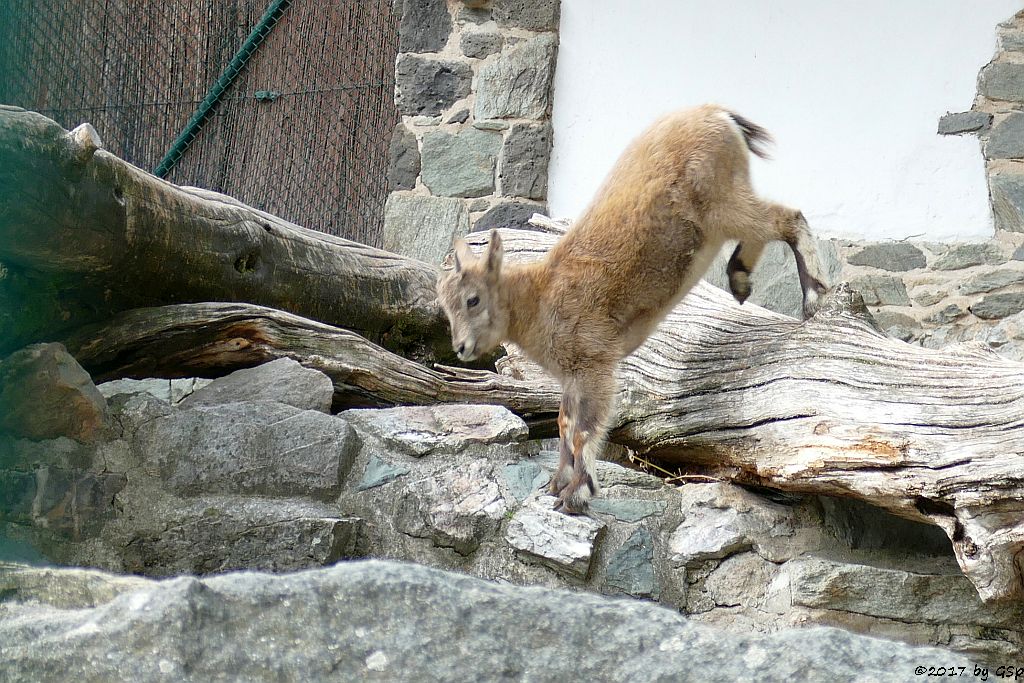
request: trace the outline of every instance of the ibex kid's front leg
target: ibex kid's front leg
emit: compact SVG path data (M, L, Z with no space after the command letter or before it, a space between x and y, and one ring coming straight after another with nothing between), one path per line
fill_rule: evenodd
M566 383L565 395L573 409L568 417L573 463L572 474L567 485L560 491L555 509L568 514L581 514L585 512L589 499L600 491L596 470L596 462L606 440L613 403L614 381L614 367L592 369L583 377L577 377Z
M559 451L560 455L558 468L552 476L548 486L548 491L553 495L559 495L568 483L572 475L574 467L572 446L572 434L570 430L571 422L569 418L570 408L567 403L567 393L563 392L557 423L559 430Z

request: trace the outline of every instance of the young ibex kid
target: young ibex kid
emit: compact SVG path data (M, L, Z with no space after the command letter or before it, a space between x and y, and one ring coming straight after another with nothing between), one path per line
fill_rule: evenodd
M670 114L655 123L625 150L590 206L541 262L502 267L503 249L498 232L492 231L486 255L478 259L460 239L456 244L454 270L441 276L438 286L439 300L450 321L454 349L461 360L473 360L505 341L515 342L531 358L560 381L563 391L559 414L560 464L548 487L558 498L555 508L569 514L583 513L591 495L598 492L595 463L608 431L616 388L615 371L619 361L640 346L670 309L692 288L726 240L740 240L727 265L730 288L740 304L750 295L750 275L767 241L782 240L793 249L803 294L803 314L809 318L825 288L813 241L802 212L757 198L750 185L749 152L765 157L766 130L723 108L709 105Z

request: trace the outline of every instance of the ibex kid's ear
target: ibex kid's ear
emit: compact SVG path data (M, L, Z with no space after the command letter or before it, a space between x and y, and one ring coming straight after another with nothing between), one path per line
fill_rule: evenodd
M487 256L487 270L489 274L495 277L499 276L503 258L503 247L501 238L496 230L491 230L489 245Z
M457 238L454 243L454 269L456 273L461 272L464 265L472 262L475 258L466 242L462 238Z

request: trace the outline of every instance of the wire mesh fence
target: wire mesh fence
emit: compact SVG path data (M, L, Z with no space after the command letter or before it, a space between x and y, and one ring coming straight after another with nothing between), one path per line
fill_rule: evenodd
M391 132L398 118L393 99L394 63L398 45L398 18L389 0L2 0L0 14L0 102L39 111L70 129L86 120L96 126L107 149L144 169L157 170L171 182L217 190L304 226L378 246L387 190L386 167ZM219 82L224 92L204 117L196 112ZM269 17L270 24L253 46L252 37ZM200 125L190 134L181 135L193 118Z

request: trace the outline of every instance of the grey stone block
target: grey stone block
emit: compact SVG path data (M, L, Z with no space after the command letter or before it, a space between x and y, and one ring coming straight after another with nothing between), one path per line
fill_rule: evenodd
M401 114L434 116L438 115L457 101L469 95L473 76L472 69L468 64L451 60L430 58L407 53L399 55L396 61L396 104Z
M470 113L468 109L461 109L450 116L445 122L448 123L465 123L469 118Z
M924 253L919 249L911 244L903 242L888 242L882 243L870 244L848 258L847 262L852 265L869 266L893 272L903 272L925 267L926 261Z
M493 7L493 16L498 25L502 27L521 28L533 31L556 31L559 25L560 11L560 0L494 0Z
M951 245L939 258L935 259L931 265L931 269L943 271L957 270L980 265L994 265L1003 263L1007 260L998 244L990 242L982 243L967 243Z
M499 228L511 228L525 230L534 230L538 229L529 223L529 219L536 213L547 215L546 205L531 202L519 201L503 202L492 207L482 216L475 221L471 232L479 232Z
M504 41L502 34L495 32L481 31L479 32L467 32L463 34L460 43L460 47L462 51L467 57L476 58L482 58L501 51Z
M544 565L567 577L581 580L587 576L598 535L605 527L604 523L585 516L570 516L553 510L555 498L551 496L541 496L528 502L514 514L507 527L505 538L509 545L528 559Z
M550 106L556 47L556 40L553 35L545 34L531 39L502 54L495 60L484 65L478 76L474 116L478 120L509 118L541 119L547 116Z
M382 245L385 250L439 265L450 249L455 238L463 236L469 231L469 212L461 199L425 196L402 192L391 193L386 203Z
M654 554L654 541L649 531L640 527L614 552L609 560L606 577L606 586L636 597L657 599L660 593L660 588L653 564Z
M449 13L446 0L404 0L401 20L399 28L399 52L437 52L443 49L452 30L452 20Z
M397 495L399 503L394 522L396 528L410 536L429 539L435 546L452 549L461 555L469 555L476 551L484 540L493 537L499 528L509 508L493 475L493 466L485 460L474 460L464 467L406 484Z
M170 404L177 404L196 391L213 381L205 378L190 378L168 379L151 378L149 379L122 379L103 383L96 386L103 396L109 400L116 396L127 395L135 393L145 393Z
M993 211L996 229L1011 232L1024 232L1024 175L1008 174L997 174L989 176ZM1024 244L1014 254L1012 258L1016 260L1024 260Z
M447 454L456 453L474 445L487 446L524 441L528 435L528 428L523 420L502 406L450 404L439 404L431 406L349 410L339 414L360 432L381 440L384 444L402 454L417 458L432 454Z
M958 288L959 293L966 295L985 293L1024 281L1024 271L1005 269L1001 269L982 273L961 284Z
M420 155L417 140L415 134L399 122L395 127L389 149L389 161L388 174L389 186L391 190L409 190L414 189L421 167Z
M949 113L940 118L937 133L945 135L952 135L973 132L983 132L989 129L992 119L992 115L984 112L974 111Z
M903 341L910 341L917 338L920 334L922 329L920 323L910 316L905 314L894 311L881 311L871 314L878 326L890 336Z
M286 404L302 410L315 410L326 413L330 412L334 389L332 380L320 371L304 367L292 358L281 358L261 365L236 371L199 389L181 401L180 406L214 405L246 401L274 401Z
M440 130L426 132L422 140L422 180L434 195L456 197L479 197L494 193L497 157L501 147L501 138L499 134L478 130L474 128L465 128L456 133Z
M991 99L1009 101L1024 101L1024 64L1000 62L993 62L984 67L980 72L979 87L980 93Z
M986 296L979 302L968 308L975 316L986 320L1003 318L1024 311L1024 292L1007 292L990 294Z
M99 437L107 421L106 400L94 385L89 375L60 343L30 345L0 360L0 431L36 440L51 439L64 436L80 441L93 441Z
M920 293L914 296L914 302L921 306L928 307L940 302L949 296L948 292L941 290L935 291L928 291Z
M268 500L236 498L210 498L177 511L176 518L163 530L149 533L141 532L126 545L124 560L127 571L155 577L175 576L182 574L210 574L242 569L279 572L292 571L329 565L341 559L362 556L361 540L364 524L359 518L340 516L324 506L288 500Z
M321 413L272 402L251 402L206 406L174 410L171 414L144 422L137 428L132 446L148 467L154 468L172 491L186 497L207 493L257 494L271 496L299 495L325 497L337 494L359 448L359 440L346 421Z
M940 310L930 314L923 319L924 322L935 325L945 325L965 315L966 311L955 303L951 303Z
M984 148L986 159L1013 159L1024 158L1024 113L1014 113L993 126L988 140Z
M851 280L850 286L861 293L865 304L870 306L883 305L896 305L905 306L910 304L905 285L901 277L888 275L867 275Z
M505 138L502 151L499 173L501 194L538 200L546 199L548 180L548 168L552 143L551 127L549 123L540 124L517 124L512 126Z

